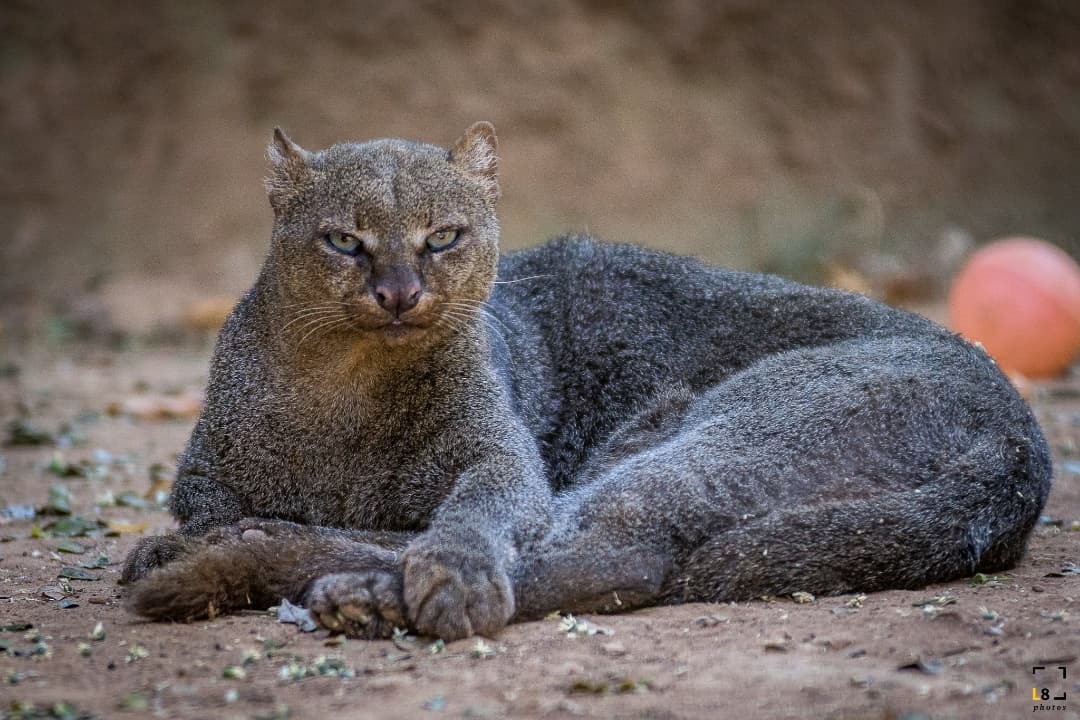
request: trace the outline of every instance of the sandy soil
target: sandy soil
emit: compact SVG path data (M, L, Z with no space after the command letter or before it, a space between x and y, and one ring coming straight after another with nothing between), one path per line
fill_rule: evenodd
M803 605L787 599L720 605L699 604L584 619L597 634L568 633L559 618L513 626L481 644L469 639L437 648L417 639L336 644L321 633L305 634L266 615L252 614L189 625L148 624L124 611L117 564L140 536L173 527L167 511L100 503L105 495L136 505L154 486L155 463L170 467L189 430L190 419L152 420L108 410L154 411L156 398L197 393L204 382L207 348L113 352L90 346L62 346L5 357L0 380L0 417L6 429L18 417L59 436L60 445L3 447L0 507L47 505L51 485L66 485L72 513L122 531L112 538L106 528L76 539L85 553L59 552L66 538L50 536L51 516L0 520L0 625L32 628L0 630L1 717L131 717L200 718L436 717L819 718L1011 718L1033 713L1032 686L1067 694L1066 711L1043 711L1045 717L1077 718L1080 693L1080 575L1074 573L1080 551L1080 379L1030 388L1031 398L1052 441L1057 467L1055 488L1024 562L1011 573L909 591L825 598ZM59 580L62 569L93 563L106 554L108 566L86 570L95 580ZM90 639L98 622L104 637ZM58 478L64 470L85 475Z

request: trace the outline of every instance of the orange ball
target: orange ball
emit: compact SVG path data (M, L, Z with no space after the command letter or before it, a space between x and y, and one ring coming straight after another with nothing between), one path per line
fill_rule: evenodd
M968 261L954 280L948 296L948 311L951 328L973 341L979 341L1005 372L1031 378L1049 377L1059 374L1080 353L1080 266L1064 251L1046 242L1031 238L1009 238L983 246Z

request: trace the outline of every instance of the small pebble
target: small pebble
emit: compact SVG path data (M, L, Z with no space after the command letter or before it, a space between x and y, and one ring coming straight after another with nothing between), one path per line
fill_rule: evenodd
M622 643L615 641L613 642L606 643L600 647L604 654L611 656L621 656L626 654L626 648Z

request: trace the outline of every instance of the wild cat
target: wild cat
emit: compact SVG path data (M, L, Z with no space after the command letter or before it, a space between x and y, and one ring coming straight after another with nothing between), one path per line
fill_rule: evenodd
M310 153L275 131L268 187L275 223L266 264L221 331L211 368L205 407L181 459L170 505L181 526L177 534L145 539L129 556L124 572L135 611L155 619L192 619L288 599L306 604L321 625L357 637L382 637L399 625L446 639L496 632L508 622L561 611L615 611L666 603L731 600L804 591L820 594L907 588L1010 567L1018 561L1050 489L1049 451L1031 411L984 352L929 321L857 295L709 266L692 259L574 236L499 257L497 139L488 123L476 123L450 150L400 139L345 143Z

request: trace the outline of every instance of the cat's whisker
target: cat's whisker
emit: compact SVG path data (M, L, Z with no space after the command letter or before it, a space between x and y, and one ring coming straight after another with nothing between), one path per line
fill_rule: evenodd
M284 314L291 315L309 312L313 310L336 309L340 309L343 307L350 307L345 303L336 303L325 302L321 303L306 303L295 308Z
M457 301L444 301L439 304L439 308L457 310L460 312L465 312L469 314L476 310L476 306L470 305Z
M498 285L501 284L511 284L530 280L550 278L554 276L547 274L538 275L530 276L508 280L496 280L492 283Z
M509 344L505 336L497 327L493 325L489 322L485 324L487 324L488 328L498 336L502 341L503 345L509 347Z
M440 317L450 318L455 320L458 324L455 329L461 329L470 324L476 319L475 315L469 314L461 310L453 308L444 308Z
M490 313L480 307L453 303L443 303L449 306L446 310L446 315L455 317L463 324L468 324L478 318L502 340L504 344L508 344L506 337L499 329L500 325L509 332L511 331L500 321ZM456 327L455 331L461 331L462 327Z
M488 304L484 301L468 301L462 300L460 301L447 301L443 303L452 306L468 308L470 310L475 310L497 323L508 333L513 334L513 331L495 315Z
M451 333L460 333L467 329L469 323L463 318L443 314L434 323L435 327L448 328Z
M312 304L291 310L288 314L292 315L292 314L308 312L312 310L329 309L341 309L342 305L326 303L320 304Z
M323 320L334 319L338 317L338 313L328 312L324 312L297 319L301 324L286 329L289 334L295 334L302 333L311 326L317 324Z
M451 308L447 308L441 316L451 322L449 323L452 330L459 333L467 330L475 326L476 315L472 314L468 314L460 310Z
M499 320L482 311L481 314L486 326L499 336L502 339L503 343L508 345L506 337L500 329L500 326L509 333L509 329Z
M443 304L460 312L465 312L471 317L480 317L486 321L489 325L494 323L500 326L508 332L512 332L494 313L486 309L483 305L458 302L447 302Z
M448 310L454 311L462 315L472 318L483 312L481 308L472 305L468 305L463 303L450 301L442 303L440 306Z
M321 323L328 321L335 321L339 319L348 319L346 316L339 312L328 312L317 315L313 320L309 318L307 322L295 329L295 333L300 333L313 326L317 326Z
M496 323L508 333L512 333L511 329L491 311L483 308L481 308L480 311L483 315L483 316Z
M303 306L348 306L350 303L343 301L324 301L320 302L310 301L305 301L280 305L281 309L285 309Z
M460 332L459 326L450 317L443 315L436 319L433 323L433 327L438 328L448 328L450 331L455 333Z
M452 304L463 305L471 308L474 307L481 307L490 309L492 306L485 300L464 298L456 300L444 301Z
M301 339L297 345L298 350L303 347L304 342L310 337L324 330L323 335L327 334L330 330L348 323L349 318L346 316L340 316L316 326L305 335Z
M339 308L319 308L317 309L304 310L298 313L281 328L281 332L287 330L290 326L299 321L306 320L319 316L328 316L342 314Z

